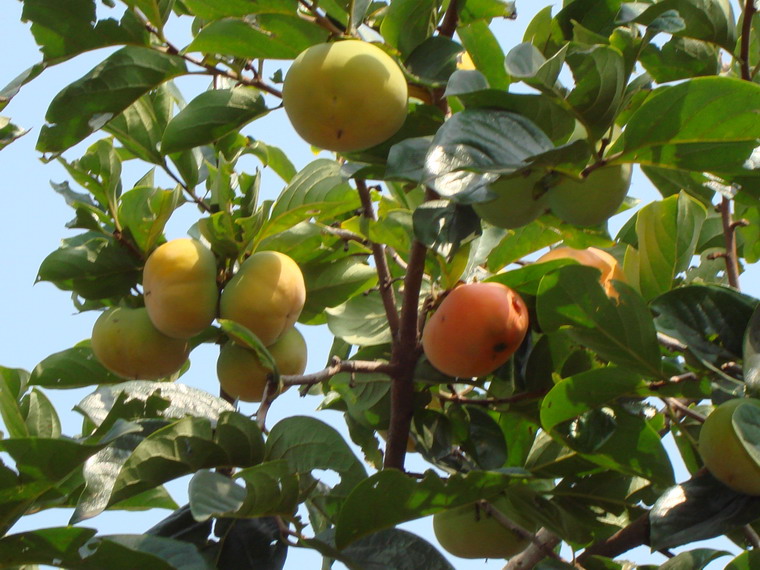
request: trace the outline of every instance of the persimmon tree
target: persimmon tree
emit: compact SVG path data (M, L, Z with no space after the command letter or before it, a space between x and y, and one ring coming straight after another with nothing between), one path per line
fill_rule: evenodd
M98 65L52 98L36 142L43 159L63 164L71 180L54 188L75 212L62 243L41 261L38 278L68 292L77 312L143 306L142 270L147 258L165 239L166 224L177 211L196 213L188 233L213 251L220 290L250 254L271 249L295 260L305 278L306 301L297 326L325 325L334 339L325 369L305 375L281 375L264 344L240 323L220 318L190 341L191 348L232 338L257 354L271 371L261 404L248 415L211 380L207 392L183 384L182 371L163 380L124 380L94 359L89 339L44 359L31 371L1 367L0 406L5 430L0 449L14 464L0 465L0 566L39 564L74 568L282 568L289 548L310 548L349 567L452 568L436 547L396 525L474 503L530 544L505 567L622 568L627 551L641 545L673 556L695 569L726 553L687 547L693 541L724 535L745 551L731 562L732 569L758 565L760 499L725 487L703 467L698 447L700 425L715 404L759 393L760 334L759 300L740 291L742 270L760 259L760 18L753 0L570 1L539 11L520 40L496 37L493 20L515 17L514 4L499 0L102 0L24 0L22 9L43 59L0 91L0 111L48 68L98 48L110 47ZM257 120L281 109L282 82L290 62L310 46L348 38L374 43L393 58L405 75L410 93L406 121L388 140L366 149L324 155L301 167L256 129ZM451 289L473 281L499 282L521 295L529 312L529 332L507 363L482 377L447 377L426 361L421 342L424 325ZM581 202L596 172L629 172L631 166L642 171L661 197L641 206L614 236L607 224L573 226L548 207L507 229L480 219L504 179L528 175L536 179L531 201L570 183ZM323 408L342 411L352 444L318 417L293 416L270 425L266 414L288 386ZM159 525L135 535L98 535L96 516L107 509L173 509ZM621 265L603 288L599 269L564 258L532 263L547 247L604 249ZM80 404L81 434L63 434L54 404L56 389L92 387ZM753 464L760 464L760 411L744 405L732 426ZM73 508L70 526L15 532L13 526L28 514L61 507ZM241 166L251 156L280 177L282 189L274 200L260 200L261 170ZM189 475L188 505L176 505L164 484ZM1 117L0 149L25 133L11 118ZM184 101L183 82L206 76L209 89ZM422 474L404 468L411 449L428 463ZM604 188L590 188L581 212L599 207ZM691 477L677 482L672 454L679 454ZM509 518L490 506L506 500L520 516ZM317 479L319 469L338 473L334 486ZM128 163L145 174L126 181L121 168ZM193 38L183 44L172 34L184 25ZM677 444L669 454L662 440L668 436ZM617 213L635 205L629 195Z

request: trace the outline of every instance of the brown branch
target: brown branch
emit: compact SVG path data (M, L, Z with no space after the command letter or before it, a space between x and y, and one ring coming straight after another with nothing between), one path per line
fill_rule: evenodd
M344 360L334 357L330 365L322 370L314 373L303 375L282 375L280 378L283 386L310 386L318 384L331 378L339 373L345 372L365 374L374 373L381 373L390 375L394 373L395 369L391 364L380 361Z
M371 241L371 247L378 277L381 297L391 333L392 343L398 342L399 326L399 317L396 305L396 301L392 278L387 259L384 245ZM360 198L364 217L371 222L378 220L372 203L370 192L365 180L356 178L356 185Z
M700 379L695 373L688 372L680 375L673 376L667 380L655 381L648 384L648 388L654 390L658 390L672 385L686 382L697 381Z
M739 281L738 258L736 236L736 227L733 223L732 216L732 203L730 198L724 196L718 208L721 215L726 253L725 258L727 278L730 286L738 290L740 287ZM750 4L753 1L749 0Z
M209 213L212 211L211 207L207 204L199 197L175 174L171 170L164 160L162 167L165 173L171 178L183 189L185 193L189 195L193 203L199 206L204 212Z
M750 69L750 53L752 24L753 18L757 10L755 6L755 0L745 0L743 14L740 50L740 66L742 79L748 81L752 81L753 73Z
M451 0L444 15L441 24L438 29L439 34L445 37L452 38L456 31L459 19L458 12L458 0Z
M542 391L526 392L520 393L513 396L501 398L466 398L455 393L451 394L446 394L439 392L438 398L451 402L461 404L481 406L487 406L503 404L508 404L533 399L539 399L547 394L547 390L540 390Z
M414 388L413 383L416 363L421 353L418 324L419 300L424 271L427 248L420 242L416 240L412 243L408 266L403 287L403 298L398 335L398 341L394 343L391 361L397 368L397 373L393 375L391 387L391 413L389 430L384 462L384 468L395 468L403 470L406 451L406 446L414 410L413 405Z
M607 539L603 541L593 544L584 550L577 559L577 562L581 564L587 559L594 555L598 555L613 558L634 548L641 545L648 545L649 541L649 514L646 513Z
M701 423L705 421L705 416L701 414L690 408L679 400L675 398L666 398L662 400L669 406L669 407L678 411L683 415L690 417Z
M561 542L560 538L550 531L542 527L534 536L530 545L522 552L510 558L509 562L504 566L503 570L518 570L534 568L537 564L547 556L547 552L551 552L554 556L554 548Z
M742 527L742 531L748 543L752 546L753 550L760 549L760 537L751 525L747 524Z

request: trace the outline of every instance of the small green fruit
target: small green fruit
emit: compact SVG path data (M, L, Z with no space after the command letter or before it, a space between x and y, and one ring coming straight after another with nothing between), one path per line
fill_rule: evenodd
M565 178L555 186L549 189L546 195L546 202L551 211L562 220L570 224L581 226L593 226L601 224L617 212L624 200L630 187L632 170L631 165L627 164L607 166L594 170L582 181Z
M441 547L455 556L468 559L485 558L507 559L522 551L529 545L530 541L514 531L507 528L475 503L466 505L433 514L433 526L435 535ZM510 506L505 498L495 500L491 505L510 518Z
M708 417L702 426L699 434L698 449L705 466L715 478L736 491L750 495L760 495L760 467L752 457L742 443L733 426L733 416L740 407L747 406L753 406L760 407L760 400L749 398L737 398L725 402L716 407Z
M261 402L270 371L263 366L254 352L229 341L221 348L217 363L217 376L224 391L232 397L248 402ZM301 334L295 327L291 327L272 345L268 349L281 375L300 375L305 371L307 360L307 346L305 340Z
M508 177L502 177L490 185L490 189L499 195L496 199L483 203L478 203L473 205L474 210L482 219L495 226L510 229L522 227L535 219L547 209L543 194L539 193L537 198L536 185L544 175L543 171L523 173Z

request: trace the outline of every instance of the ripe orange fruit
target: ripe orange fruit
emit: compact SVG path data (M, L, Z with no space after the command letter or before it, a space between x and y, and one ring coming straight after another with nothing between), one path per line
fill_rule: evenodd
M425 354L432 365L443 373L455 377L475 377L487 375L506 362L520 345L526 335L529 323L529 314L526 306L519 294L503 284L492 282L463 284L450 292L426 324L422 337L422 343Z

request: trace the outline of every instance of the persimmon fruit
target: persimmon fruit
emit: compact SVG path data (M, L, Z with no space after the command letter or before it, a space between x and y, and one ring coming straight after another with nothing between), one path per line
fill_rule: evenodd
M297 263L285 254L273 251L261 251L253 254L244 261L222 291L220 301L220 318L233 320L244 326L254 333L265 346L269 346L275 342L283 332L295 324L304 306L306 293L303 275Z
M180 238L166 242L154 250L147 259L143 271L143 286L146 309L151 320L158 330L170 337L184 339L191 338L202 331L211 324L216 315L219 294L216 279L216 261L212 251L198 241L190 238Z
M550 210L559 218L567 223L579 226L595 226L603 223L617 212L624 200L630 187L632 170L631 165L627 164L604 166L591 171L584 180L576 180L565 176L558 184L549 189L546 195L546 202Z
M760 495L760 465L751 455L744 443L737 433L733 423L734 415L740 407L749 406L760 407L760 400L753 398L735 398L719 404L708 416L699 431L698 449L704 465L713 476L730 488L738 492L756 496Z
M504 526L492 515L476 502L433 514L434 533L441 547L451 554L460 558L471 559L486 558L507 559L522 551L530 544L530 540L517 532ZM509 518L513 518L510 512L511 508L506 499L500 498L492 502L491 506Z
M475 377L487 375L506 363L522 342L528 330L529 318L527 307L519 294L503 284L495 282L480 282L461 285L450 291L427 322L423 331L422 344L426 356L432 365L445 374L455 377Z
M311 46L296 57L286 75L283 86L283 106L294 129L309 144L323 149L341 152L357 151L380 144L396 133L405 121L407 114L408 87L405 76L395 61L378 46L359 40L344 40Z
M490 185L490 189L498 195L495 199L487 202L473 204L473 208L480 218L497 227L512 229L521 227L528 224L544 212L547 208L543 194L536 192L536 186L546 172L540 171L533 171L506 177L502 177Z
M94 324L91 337L91 347L96 358L103 366L115 374L127 379L153 380L169 376L179 371L188 358L189 348L186 340L172 338L162 333L155 328L144 307L138 308L114 307L107 310L100 315Z
M537 259L536 263L545 262L560 259L573 259L582 265L593 267L597 268L601 273L600 278L600 283L609 297L617 298L618 294L614 287L613 281L617 281L626 282L626 277L616 258L607 252L598 248L590 247L582 249L578 249L566 246L561 246L551 250Z
M232 397L248 402L260 402L262 398L271 371L262 364L255 352L237 344L233 341L229 341L222 346L217 362L217 375L221 388ZM304 373L307 362L307 346L304 338L298 329L291 326L276 342L267 348L273 358L278 370L281 375L297 375Z

